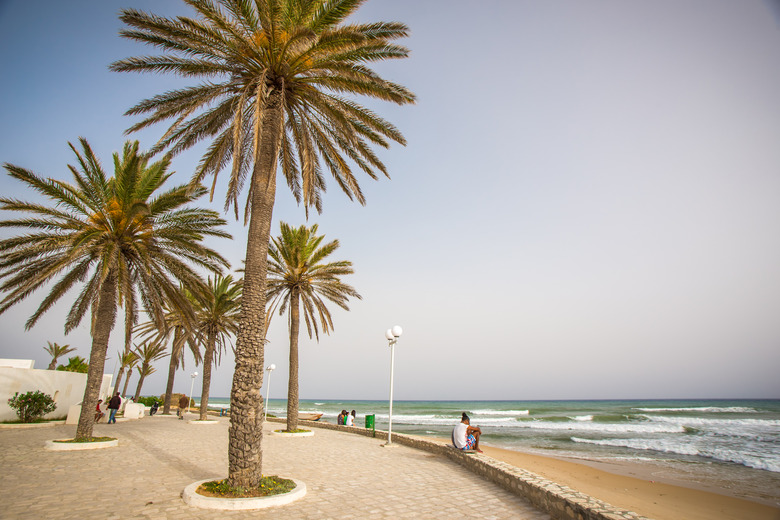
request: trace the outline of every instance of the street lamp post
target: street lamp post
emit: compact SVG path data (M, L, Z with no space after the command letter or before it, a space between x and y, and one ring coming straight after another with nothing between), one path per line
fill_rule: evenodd
M196 371L191 374L191 389L190 393L188 397L188 405L187 410L189 411L190 406L189 405L192 398L192 393L193 391L195 378L198 376L198 372Z
M271 375L272 371L276 369L276 364L271 364L265 369L268 373L267 386L267 392L266 399L264 405L264 412L265 410L264 419L264 423L267 418L267 411L269 403L270 393L270 385Z
M388 437L387 442L384 446L388 447L392 446L392 421L393 399L394 360L394 347L399 337L402 335L403 329L397 325L386 331L386 336L391 353L390 385L389 408L389 416Z

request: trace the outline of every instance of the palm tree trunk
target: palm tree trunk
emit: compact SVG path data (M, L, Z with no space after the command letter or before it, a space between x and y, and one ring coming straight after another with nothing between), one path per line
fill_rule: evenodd
M102 284L93 330L93 339L85 392L75 438L79 440L85 440L92 437L94 422L95 410L102 381L106 356L110 334L114 324L116 315L116 282L114 276L110 274Z
M163 415L169 415L170 413L171 402L173 390L175 374L177 365L177 361L176 357L171 353L171 359L169 365L169 369L168 378L164 403Z
M113 391L111 392L111 396L112 398L114 394L119 391L119 388L121 384L122 379L124 375L125 367L123 364L121 367L120 365L120 369Z
M132 372L132 368L130 368L127 373L125 383L123 389L122 394L121 394L123 397L127 395L127 388L128 388Z
M216 341L216 338L213 332L209 332L206 348L204 355L203 368L203 376L199 419L202 421L207 419L207 409L210 390L211 372L213 364L213 360Z
M140 378L136 389L136 393L134 395L135 402L137 402L140 395L140 393L145 377L146 370L148 370L148 363L144 363L141 368L139 372L139 376Z
M56 368L57 357L53 357L47 369L48 370L55 370Z
M263 379L264 359L264 323L265 319L267 259L275 194L278 153L282 131L282 114L281 92L274 88L265 103L259 145L260 149L255 161L251 184L251 211L248 234L241 316L241 322L236 344L236 362L231 391L231 413L228 450L229 464L228 484L235 487L258 488L262 473L262 448L263 402L260 393Z
M290 302L290 333L289 373L288 390L287 417L287 431L295 431L298 427L299 388L298 375L299 369L298 365L299 361L298 348L300 319L299 312L299 303L300 295L298 287L293 287L291 291Z

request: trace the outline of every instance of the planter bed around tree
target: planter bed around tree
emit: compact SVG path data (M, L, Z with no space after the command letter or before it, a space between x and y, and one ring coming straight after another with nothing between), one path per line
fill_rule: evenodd
M46 440L46 449L52 451L70 451L91 450L115 447L119 445L119 439L113 439L104 441L84 442L68 442L73 440L71 439Z
M284 476L294 482L296 486L292 491L286 493L262 497L240 498L231 498L211 497L198 494L196 490L202 484L221 479L217 478L208 479L196 482L186 487L182 495L184 502L191 506L204 509L227 510L251 510L282 506L293 502L305 496L307 489L303 482Z

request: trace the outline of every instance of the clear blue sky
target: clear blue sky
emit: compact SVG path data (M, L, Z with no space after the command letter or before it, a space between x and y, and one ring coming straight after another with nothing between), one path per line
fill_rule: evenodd
M399 20L411 26L411 59L379 65L380 73L411 88L420 97L417 106L368 105L402 129L410 144L380 151L393 180L362 180L368 206L351 203L331 181L323 215L309 218L329 238L343 243L333 258L352 260L357 273L348 280L365 298L352 303L350 312L335 311L335 332L318 343L301 336L301 393L304 398L386 398L390 356L383 331L396 323L406 330L396 349L396 399L521 399L725 397L780 397L780 45L777 2L689 0L643 2L607 1L369 1L357 15L364 20ZM122 114L139 100L187 83L176 78L112 73L106 68L113 60L155 51L118 37L120 7L134 7L167 16L187 13L184 4L173 0L36 2L0 1L0 161L24 166L46 176L65 179L72 155L66 143L84 135L108 166L134 120ZM33 358L40 369L47 365L46 342L71 343L86 358L91 345L87 324L65 337L63 304L28 332L22 326L44 295L40 292L0 317L0 357ZM271 397L285 397L287 362L286 319L277 317L272 325L265 363L276 363ZM304 214L280 182L274 218L295 225L304 224ZM237 268L244 256L245 229L231 220L235 241L216 244ZM228 396L234 359L228 352L214 376L211 396ZM188 181L202 147L175 158L176 181ZM144 386L144 395L164 392L167 362L162 360ZM27 199L34 197L2 173L0 190ZM106 370L110 372L122 343L121 326L113 333ZM161 126L133 136L147 148L166 129ZM178 375L176 391L189 391L192 361ZM222 210L222 191L209 207Z

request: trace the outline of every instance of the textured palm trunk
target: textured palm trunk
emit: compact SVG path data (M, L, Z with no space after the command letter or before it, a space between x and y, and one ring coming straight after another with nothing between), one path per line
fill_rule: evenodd
M299 367L298 345L300 320L299 319L299 307L300 293L297 287L294 287L291 292L290 305L290 330L289 334L290 340L289 367L288 395L287 414L287 431L295 431L298 427L299 389L298 375Z
M200 420L206 420L207 416L207 411L210 388L211 375L216 339L212 331L208 336L206 348L204 355L203 370L203 377L200 408Z
M138 402L138 399L140 396L141 389L148 369L148 364L144 363L141 368L139 372L139 381L134 396L135 402Z
M122 394L121 394L123 397L127 395L127 388L128 388L132 372L132 368L131 366L128 370L126 377L125 382L123 389Z
M125 372L125 367L123 364L120 368L114 387L113 391L111 392L111 396L112 396L118 391L123 377Z
M56 368L56 367L57 357L53 358L48 367L47 370L55 370Z
M255 161L251 184L251 211L248 234L244 283L240 324L236 345L236 362L231 392L231 413L228 450L229 466L228 485L249 488L258 487L262 476L262 448L263 402L260 392L263 380L264 362L264 325L265 319L267 259L275 194L277 159L282 130L282 114L281 91L274 89L264 104L258 156Z
M116 286L114 277L110 274L102 285L96 314L87 380L83 401L75 438L79 440L85 440L92 437L94 422L95 411L102 382L109 337L115 321L116 313Z
M164 401L163 411L163 415L169 415L170 413L171 402L173 390L177 361L176 356L172 353L170 359L168 377L165 396Z

